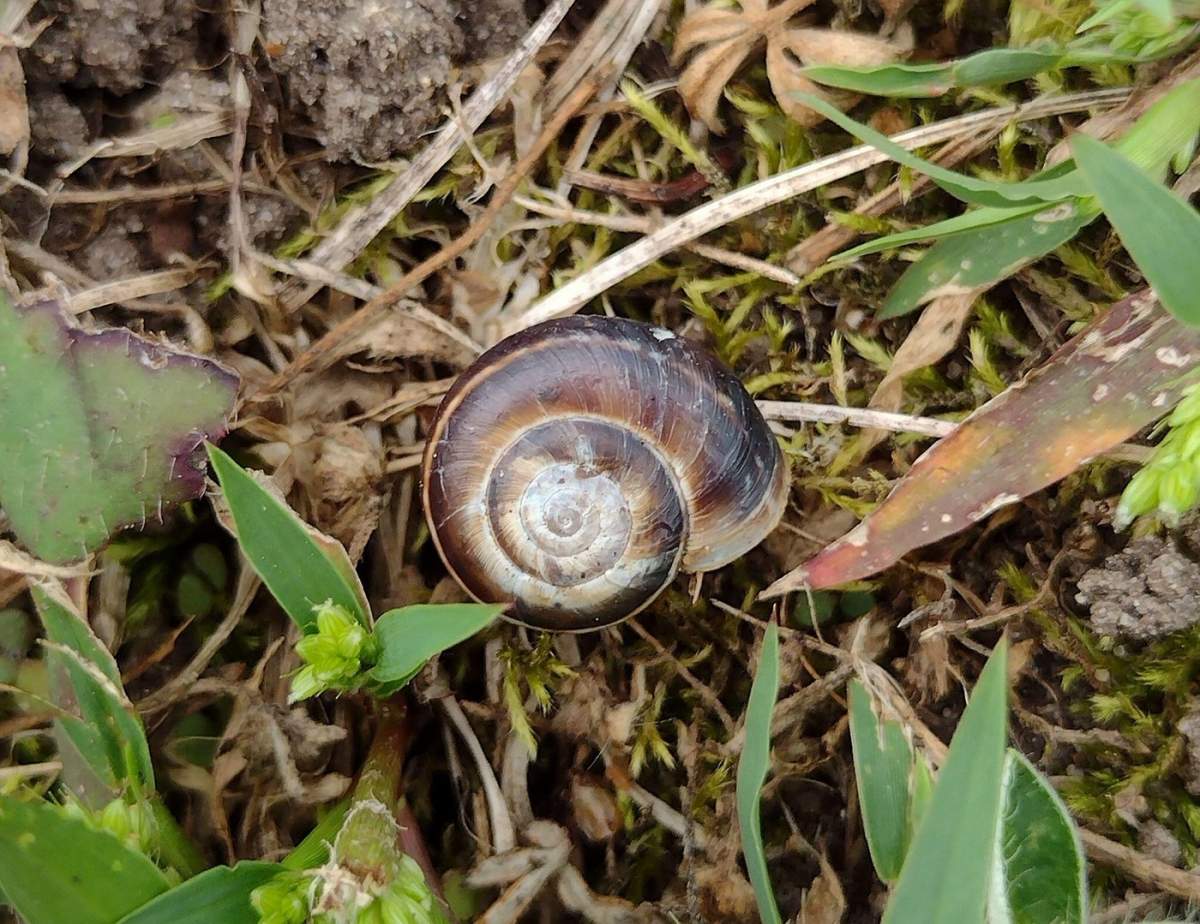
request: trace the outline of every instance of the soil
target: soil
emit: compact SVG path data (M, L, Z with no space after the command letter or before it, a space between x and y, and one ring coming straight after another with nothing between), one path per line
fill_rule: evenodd
M1154 640L1188 628L1200 621L1200 612L1195 605L1200 596L1200 564L1186 554L1172 538L1149 537L1132 542L1126 549L1107 558L1102 566L1088 571L1079 579L1077 601L1089 608L1092 623L1101 634L1139 642Z
M271 68L286 79L294 111L311 121L327 158L382 161L402 151L443 119L445 92L456 67L481 55L494 56L504 53L527 27L522 6L510 0L488 3L460 3L449 0L406 0L390 3L343 0L314 4L308 0L265 0L263 34L271 54Z

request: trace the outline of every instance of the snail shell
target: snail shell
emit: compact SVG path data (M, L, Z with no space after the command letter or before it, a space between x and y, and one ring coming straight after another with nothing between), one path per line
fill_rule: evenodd
M661 328L608 317L573 317L539 324L510 337L484 353L462 374L441 403L429 436L423 463L424 504L433 539L451 574L478 601L512 603L511 619L542 629L579 632L611 624L642 610L679 571L704 572L725 565L758 544L776 525L785 507L789 485L787 465L773 435L741 383L709 353Z

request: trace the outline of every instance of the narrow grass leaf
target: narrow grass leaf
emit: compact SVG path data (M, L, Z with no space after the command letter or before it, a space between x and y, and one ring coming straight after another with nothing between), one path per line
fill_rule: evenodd
M816 82L869 95L904 98L936 97L958 87L999 85L1026 79L1059 66L1064 59L1065 51L1061 49L998 48L986 50L959 60L933 64L893 64L871 67L811 66L803 69L801 73Z
M858 680L851 682L849 693L850 730L857 788L866 838L876 872L883 881L891 884L899 877L909 839L910 803L910 786L914 767L913 752L901 725L893 721L880 721L873 708L870 695Z
M220 483L237 531L239 544L256 572L288 615L307 633L317 629L313 608L328 600L343 607L366 625L370 623L365 596L348 556L340 544L309 526L276 495L220 449L210 444L208 450L211 463Z
M1195 260L1200 251L1200 214L1183 200L1148 175L1115 150L1086 135L1077 134L1071 138L1071 147L1080 170L1090 184L1104 211L1127 249L1168 311L1191 326L1200 326L1200 268Z
M32 586L32 595L45 632L48 663L52 666L51 695L64 714L56 720L93 773L114 793L131 784L143 792L154 790L154 773L148 743L139 717L124 692L118 668L112 655L93 633L60 585L51 581Z
M260 916L250 903L250 893L285 869L282 865L267 862L245 861L232 867L222 866L209 869L158 896L120 920L120 924L257 924Z
M1097 216L1098 210L1088 201L1076 200L1022 214L1002 222L971 229L938 241L915 263L907 269L890 292L879 313L880 318L891 318L903 315L940 296L983 289L1009 276L1070 240Z
M980 676L953 739L935 786L932 801L908 851L903 870L883 916L884 924L962 924L982 921L987 907L988 892L1002 811L1007 717L1007 643L1002 639Z
M934 778L928 762L923 754L916 752L913 767L913 776L909 808L909 822L910 842L913 835L919 828L925 817L932 799L934 784Z
M844 261L918 242L944 239L985 227L996 225L1045 210L1046 205L1040 203L1033 205L1008 208L995 208L987 207L970 209L959 215L928 225L887 235L846 250L832 257L831 261Z
M351 798L346 798L329 809L314 828L287 855L280 863L286 869L296 871L318 867L325 863L329 856L329 846L335 841L351 803Z
M160 870L148 858L133 850L109 832L92 829L84 820L66 815L62 808L41 800L25 801L9 796L0 796L0 887L26 924L112 924L166 890L169 884Z
M770 767L771 721L780 681L779 635L777 626L772 624L766 632L746 711L745 740L736 775L736 799L743 854L755 894L761 920L766 924L780 924L781 920L770 881L762 838L760 810L761 790Z
M953 62L927 64L893 64L871 67L856 67L829 65L815 65L802 68L801 73L815 82L863 94L900 98L915 98L938 97L954 87Z
M1087 910L1086 862L1076 829L1060 797L1022 754L1011 749L1007 752L1004 774L1004 811L995 858L994 886L989 899L989 920L998 924L1084 924Z
M1200 128L1200 78L1181 83L1167 93L1138 118L1130 128L1112 146L1133 163L1157 179L1162 179L1173 158L1182 150L1188 149Z
M381 647L380 657L370 675L374 682L383 686L385 691L393 691L409 681L430 658L474 635L492 623L506 609L502 604L427 604L410 606L388 611L379 618L375 632Z
M882 134L847 116L835 107L811 94L796 92L794 96L863 142L876 148L897 162L926 175L940 187L965 202L982 206L1005 207L1057 202L1084 194L1087 187L1073 171L1047 178L1026 180L1018 183L987 181L968 176L942 167L911 153Z

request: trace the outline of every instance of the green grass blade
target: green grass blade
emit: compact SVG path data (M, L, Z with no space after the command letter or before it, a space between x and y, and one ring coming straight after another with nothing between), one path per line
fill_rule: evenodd
M873 67L854 67L830 65L816 65L803 68L801 73L815 82L858 93L895 98L917 98L938 97L954 87L953 62L927 64L891 64Z
M770 767L770 735L772 714L780 681L779 629L773 623L766 632L747 707L745 726L745 741L736 774L736 799L743 854L755 894L761 920L766 924L780 924L781 920L770 881L762 839L760 811L761 790Z
M41 800L23 801L10 796L0 796L0 887L26 924L112 924L166 890L168 884L163 874L149 859L128 847L109 832L92 829L84 820L66 815L63 808Z
M872 860L879 878L890 884L899 877L909 840L910 788L914 766L913 753L902 726L894 721L880 721L874 712L870 695L858 681L852 681L849 691L850 732L856 780L864 828Z
M879 313L880 319L901 316L940 295L985 288L1007 277L1070 240L1099 213L1091 200L1061 203L1050 209L1043 208L1003 222L970 230L938 241L914 264L907 269L890 292Z
M280 863L286 869L296 871L318 867L325 863L329 856L329 846L334 842L352 801L348 796L328 810L313 829L287 855Z
M152 791L155 783L150 751L141 721L123 689L118 668L112 655L96 637L57 582L33 586L33 597L48 641L47 658L56 671L52 679L52 696L67 714L57 720L91 770L115 793L130 783L143 792Z
M1191 326L1200 326L1200 274L1196 260L1200 250L1200 215L1189 205L1113 149L1086 135L1076 134L1070 139L1077 166L1091 186L1110 222L1167 311Z
M989 921L1025 924L1084 924L1087 910L1086 862L1076 829L1062 800L1024 756L1010 748L1005 761L1004 812L995 862L998 866L992 881L1002 886L992 890L989 902Z
M935 786L932 801L910 847L900 877L884 915L884 924L976 924L983 920L1002 809L1007 709L1007 646L1003 639L981 674L957 730Z
M482 604L425 604L405 607L387 612L378 619L375 632L381 648L379 659L371 672L371 679L391 691L409 681L431 657L467 639L488 626L504 611L504 605Z
M1200 130L1200 79L1195 79L1181 84L1171 90L1141 115L1113 146L1133 163L1158 180L1163 177L1171 161L1179 151L1187 148Z
M993 208L987 207L971 209L961 214L929 225L887 235L849 249L832 257L831 261L845 261L914 243L943 239L1044 211L1046 207L1040 203L1035 205L1010 208Z
M307 633L317 629L313 608L329 600L353 614L366 626L370 623L365 597L352 565L341 545L303 522L287 505L220 449L209 444L208 453L237 529L239 544L257 573L285 611Z
M223 866L211 868L162 894L120 920L120 924L257 924L259 917L250 902L250 893L285 868L275 863L244 861L233 867Z
M1072 171L1048 178L1032 179L1017 183L986 181L944 168L913 154L884 135L844 114L837 108L811 94L797 92L792 94L806 106L815 110L861 141L874 147L895 161L928 176L933 182L962 201L981 206L1004 207L1042 203L1050 204L1085 194L1087 189L1081 178Z

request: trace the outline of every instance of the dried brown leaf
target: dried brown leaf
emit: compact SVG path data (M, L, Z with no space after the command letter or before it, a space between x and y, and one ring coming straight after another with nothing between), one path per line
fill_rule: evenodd
M770 9L764 0L743 3L741 12L705 7L690 14L681 25L673 53L677 62L689 53L702 48L680 76L679 91L690 111L716 132L723 129L716 111L723 91L757 42L765 38L768 77L780 107L791 117L805 125L814 125L824 118L801 104L794 95L801 92L814 94L845 109L858 97L818 87L800 72L808 64L832 64L852 66L874 66L896 60L911 51L911 31L901 29L893 39L836 30L813 28L786 28L788 20L813 0L788 0Z
M0 154L11 154L18 146L28 142L30 135L29 115L25 89L25 79L16 48L0 48Z

